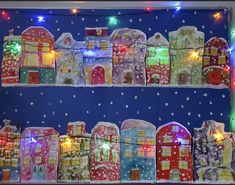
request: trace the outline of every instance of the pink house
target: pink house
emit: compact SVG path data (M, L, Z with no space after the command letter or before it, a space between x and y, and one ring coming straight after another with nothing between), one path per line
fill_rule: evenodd
M21 150L20 154L21 162L20 160L21 166L21 182L57 182L57 174L58 152L58 132L54 128L46 127L28 127L23 131L21 141Z

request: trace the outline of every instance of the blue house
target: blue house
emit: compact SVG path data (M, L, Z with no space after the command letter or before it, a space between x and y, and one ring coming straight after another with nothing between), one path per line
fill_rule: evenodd
M121 154L120 152L121 164L120 166L121 170L121 181L155 181L156 177L156 160L155 156L156 150L155 144L156 140L156 127L152 124L146 121L132 119L128 119L123 122L121 128Z

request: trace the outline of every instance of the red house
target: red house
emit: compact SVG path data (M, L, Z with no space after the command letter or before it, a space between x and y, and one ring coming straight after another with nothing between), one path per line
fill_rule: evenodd
M192 163L191 142L191 136L189 132L185 127L180 124L176 122L171 122L158 128L156 138L157 142L157 157L157 181L192 181L193 179Z
M228 52L229 47L227 42L225 39L218 37L211 37L213 38L209 39L205 45L205 49L203 57L202 75L204 85L205 84L219 85L222 84L228 86L229 86L230 82L230 77L229 56L229 50Z
M90 168L91 180L94 181L119 181L120 179L120 141L119 143L120 136L118 127L114 124L106 122L100 122L92 129L91 134L91 147L90 162L91 166Z

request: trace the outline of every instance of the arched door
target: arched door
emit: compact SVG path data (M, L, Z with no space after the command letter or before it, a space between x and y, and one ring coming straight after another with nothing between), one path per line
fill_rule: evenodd
M96 67L92 69L92 75L91 84L104 84L105 82L105 72L104 68L100 66L96 66Z
M178 75L178 84L181 85L187 84L191 84L191 76L188 72L184 70L185 71L181 71Z

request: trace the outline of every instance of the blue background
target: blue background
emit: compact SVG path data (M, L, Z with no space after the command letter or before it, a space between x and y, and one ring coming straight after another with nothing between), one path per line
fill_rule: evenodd
M79 120L87 122L87 131L90 132L94 125L99 121L109 121L115 123L120 127L123 120L130 118L142 119L151 122L157 126L173 121L179 122L185 126L191 131L196 127L200 127L204 120L213 119L217 121L226 123L226 130L229 130L230 98L230 91L227 89L193 88L153 87L52 87L0 87L0 120L7 118L22 125L23 128L31 126L50 126L55 128L61 133L66 133L67 122ZM81 10L79 16L68 16L71 10L6 10L10 15L11 19L7 21L0 18L0 39L1 37L0 51L2 51L2 47L3 37L8 35L8 30L12 28L15 30L15 35L21 34L27 27L38 25L46 27L55 37L55 41L63 32L71 32L75 40L84 40L85 27L101 27L108 26L110 35L114 29L125 27L139 29L147 34L148 39L156 32L160 32L168 39L168 32L175 30L182 26L194 26L205 33L205 42L213 36L223 37L228 40L228 14L222 10L223 17L217 21L213 18L213 14L219 10L181 10L177 12L174 10L159 10L144 14L144 10ZM117 16L119 24L111 26L108 23L108 15ZM40 14L45 16L45 22L38 23L37 18ZM2 58L2 52L0 52L0 60Z

